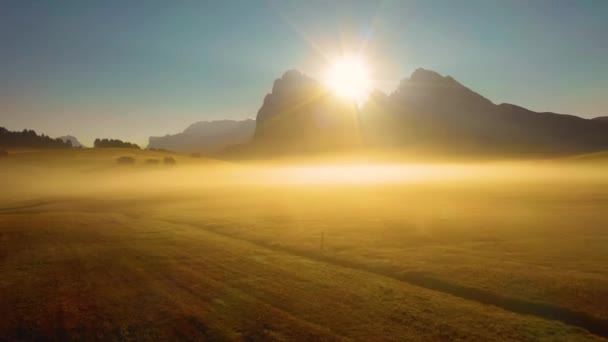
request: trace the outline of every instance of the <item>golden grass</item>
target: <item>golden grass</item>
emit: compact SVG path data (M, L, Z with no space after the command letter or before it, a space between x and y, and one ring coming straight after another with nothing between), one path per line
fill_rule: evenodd
M59 156L53 152L37 152L0 161L0 176L8 182L0 201L0 312L6 313L0 323L0 339L108 339L349 340L585 340L606 337L600 328L589 333L582 324L543 312L521 313L509 306L515 301L583 314L601 325L608 320L608 218L604 211L608 202L608 182L598 176L586 177L590 166L567 165L568 174L543 180L529 163L531 177L467 177L445 180L404 179L400 182L352 184L309 183L289 184L263 177L269 170L179 157L177 168L114 167L114 152L85 150ZM499 294L509 302L486 305L480 295ZM501 166L478 165L480 171Z

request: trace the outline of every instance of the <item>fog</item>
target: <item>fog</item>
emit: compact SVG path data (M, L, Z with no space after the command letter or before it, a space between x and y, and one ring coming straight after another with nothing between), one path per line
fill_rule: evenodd
M608 178L602 159L484 160L454 161L444 162L435 160L429 161L352 158L332 161L317 159L229 162L176 156L177 165L147 165L142 157L133 165L117 165L113 156L83 152L61 153L21 153L1 162L0 174L2 181L3 200L10 201L29 198L98 195L132 195L186 193L194 193L213 188L310 187L349 186L353 187L434 185L441 186L480 186L524 184L528 186L558 184L562 187L570 184L575 187L605 184Z

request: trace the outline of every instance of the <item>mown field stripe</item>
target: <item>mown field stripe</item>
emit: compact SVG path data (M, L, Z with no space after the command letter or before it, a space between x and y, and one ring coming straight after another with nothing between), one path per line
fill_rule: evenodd
M298 250L287 247L272 244L265 241L245 239L209 226L162 219L166 222L181 225L187 225L226 237L250 243L260 247L289 254L300 257L333 265L371 273L389 278L427 289L492 306L515 313L529 315L544 319L558 321L568 325L579 327L601 337L608 338L608 321L596 318L585 313L554 305L548 303L531 301L502 295L471 287L456 284L432 277L420 272L396 273L388 268L379 268L328 256L320 252L316 253L310 251Z

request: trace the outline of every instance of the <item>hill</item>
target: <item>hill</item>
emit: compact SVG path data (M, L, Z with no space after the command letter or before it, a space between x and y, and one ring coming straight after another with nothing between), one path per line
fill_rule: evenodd
M162 137L150 137L147 148L164 149L184 153L211 153L216 152L230 146L249 142L253 138L255 127L255 120L249 119L244 120L227 120L207 121L197 122L191 125L182 132L174 135L166 135Z

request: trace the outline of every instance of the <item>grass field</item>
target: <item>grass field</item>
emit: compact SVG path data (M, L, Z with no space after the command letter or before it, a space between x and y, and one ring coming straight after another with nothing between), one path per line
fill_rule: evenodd
M605 154L550 161L433 163L371 166L282 166L238 164L176 156L177 166L142 165L145 158L162 158L165 154L149 151L75 150L69 151L19 151L0 161L0 310L0 340L149 340L170 339L193 340L545 340L549 341L604 340L608 338L608 175ZM134 166L114 166L114 159L127 153L139 159Z

